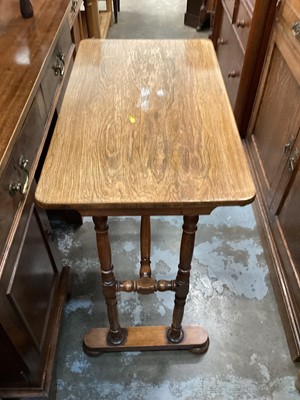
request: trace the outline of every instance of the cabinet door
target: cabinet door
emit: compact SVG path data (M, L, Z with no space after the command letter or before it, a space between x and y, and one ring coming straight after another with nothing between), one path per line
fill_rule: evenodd
M281 235L284 240L284 244L288 249L287 253L292 267L293 275L295 275L295 279L291 280L297 285L297 293L299 305L300 305L300 289L299 285L300 279L300 216L299 212L300 200L300 177L299 160L298 163L298 169L285 198L276 215L276 222L280 227L280 231Z
M279 47L274 42L273 49L269 62L269 68L267 72L260 102L250 139L250 146L252 155L255 159L259 178L266 202L267 206L271 207L275 195L284 170L289 159L298 131L300 123L300 87L296 79Z
M270 273L292 358L295 362L300 360L300 218L299 214L300 194L300 173L299 169L300 137L300 47L295 21L300 21L300 0L284 0L277 3L278 9L273 32L248 132L247 139L249 154L263 201L259 202L261 221L264 225L269 250L271 254L270 263Z
M285 194L284 200L277 211L276 215L271 220L271 227L279 256L281 260L281 264L277 274L282 292L287 294L283 295L288 308L288 322L285 322L285 327L290 326L286 331L289 344L296 342L299 344L291 346L291 350L292 358L299 361L300 313L300 216L299 212L300 198L300 163L298 158L296 169Z
M58 261L50 235L50 225L44 210L37 209L32 202L33 189L29 195L24 214L27 214L27 219L22 219L12 242L0 280L0 349L5 349L5 356L9 361L0 364L0 396L9 394L10 387L21 387L25 389L31 387L39 387L43 382L44 363L49 361L49 356L53 357L52 353L55 345L58 320L59 300L60 293L58 292L61 268Z
M29 376L29 372L28 368L24 362L22 358L10 340L8 336L0 323L0 352L1 356L0 373L0 386L9 385L7 386L16 385L26 385L27 381L27 376ZM0 393L1 395L1 388Z
M40 222L36 209L32 214L28 228L24 244L19 257L13 271L7 292L8 298L19 315L28 331L36 347L41 351L43 347L51 305L53 286L55 283L56 266L52 262L45 245L45 235L41 228Z
M297 302L300 308L300 216L299 212L300 198L300 129L285 168L278 189L281 201L275 204L271 209L272 216L271 219L271 225L274 231L275 238L278 243L278 247L284 261L284 265L288 265L287 274L290 280L290 285L295 288L292 292L296 294Z

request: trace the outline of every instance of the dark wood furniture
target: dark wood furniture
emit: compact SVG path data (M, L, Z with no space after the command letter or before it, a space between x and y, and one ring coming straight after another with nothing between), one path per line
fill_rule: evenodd
M214 43L223 76L231 104L240 134L243 138L246 133L260 76L261 71L273 21L277 0L218 0L215 12L212 39Z
M213 28L214 21L214 17L217 1L218 0L202 0L201 3L199 17L199 22L196 28L198 32L199 31L200 31L206 26L206 22L210 29L210 34L208 35L211 35Z
M216 7L217 0L187 0L186 12L184 16L184 24L188 26L196 28L199 31L201 31L203 27L207 24L210 28L212 30L214 16L214 12Z
M300 361L300 217L299 213L300 197L300 70L300 4L298 0L283 0L278 10L271 40L264 67L254 108L247 135L246 142L260 194L259 199L259 215L262 222L271 254L270 272L293 361Z
M113 4L114 20L116 24L118 21L118 12L120 12L120 0L113 0Z
M21 18L18 1L0 0L0 69L1 73L0 92L0 259L0 395L3 399L26 397L44 398L55 397L55 384L51 385L55 352L60 322L68 280L68 268L62 268L57 256L50 224L45 211L35 206L34 199L38 166L42 165L42 154L54 116L59 108L64 90L71 71L75 52L75 42L79 40L80 26L78 15L80 3L54 0L50 2L43 1L35 2L34 17L30 19Z
M106 4L106 11L99 12L98 0L83 0L85 12L84 11L85 16L87 35L87 37L92 38L102 38L102 39L106 38L109 28L112 24L112 0L106 0L105 0ZM116 4L116 0L114 0L114 11L117 10L118 4Z
M188 26L196 28L199 24L199 18L201 2L203 0L187 0L186 11L185 15L184 16L184 24Z
M25 18L29 18L33 17L34 13L34 11L30 0L19 0L20 8L21 15Z
M36 202L43 207L76 209L83 215L93 216L102 275L103 290L107 306L109 328L94 328L84 336L84 349L89 354L95 355L102 351L181 349L198 349L205 352L208 345L208 334L199 326L182 327L184 307L189 288L189 281L195 234L199 215L209 214L215 208L222 205L246 205L254 199L255 191L245 155L230 107L211 40L145 40L104 40L86 40L81 43L62 106L60 115L36 191ZM184 215L184 219L177 280L157 281L151 276L150 259L150 215ZM108 232L107 216L141 215L141 266L139 279L117 282L113 270ZM148 294L158 291L175 291L175 304L171 326L121 328L119 324L116 295L118 291L134 292Z

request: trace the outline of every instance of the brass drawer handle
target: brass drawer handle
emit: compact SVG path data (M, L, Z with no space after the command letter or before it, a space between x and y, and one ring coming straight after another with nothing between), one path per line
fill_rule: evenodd
M297 22L294 22L291 28L292 30L293 35L298 39L300 39L300 21L295 21Z
M288 164L288 168L290 172L293 172L295 169L297 162L299 158L299 153L298 149L295 149L295 152L293 154L290 158Z
M64 64L60 65L62 64L57 63L56 65L52 67L54 71L55 76L59 76L57 75L63 76L64 74Z
M238 72L234 70L230 71L228 73L228 78L232 78L239 77L239 72Z
M58 56L57 56L60 61L61 61L64 66L65 64L65 54L63 53L59 53Z
M19 182L15 183L15 182L10 184L9 187L9 192L11 196L13 196L18 192L23 195L27 193L29 186L29 173L27 169L28 164L30 160L26 159L23 155L20 158L19 162L19 166L21 170L25 173L25 179L23 184Z
M52 67L54 71L55 76L59 76L57 75L63 76L64 74L64 65L56 64L56 65Z
M77 9L78 4L78 0L72 0L71 9L71 11L75 13Z
M287 157L288 156L291 150L295 140L293 136L289 139L289 140L284 146L284 153Z
M65 54L63 53L59 53L56 57L56 63L52 68L54 71L55 76L56 76L60 75L61 77L64 75L65 69Z
M13 196L18 192L22 193L22 185L19 181L18 183L11 183L9 186L9 193L12 197Z
M243 28L247 25L246 24L245 20L237 20L236 26L242 28Z
M226 40L222 38L218 38L217 43L219 45L223 45L227 44L227 40Z

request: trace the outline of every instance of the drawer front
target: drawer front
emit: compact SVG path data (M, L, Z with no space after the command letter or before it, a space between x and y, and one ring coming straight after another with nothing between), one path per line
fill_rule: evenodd
M59 85L62 80L64 73L64 63L67 56L71 48L72 42L68 21L68 20L64 23L58 39L57 43L49 60L48 65L41 83L41 86L46 107L47 113L49 112L57 89Z
M72 71L73 65L73 59L71 59L65 74L65 78L64 83L61 89L58 100L56 105L56 109L59 114L61 107L64 95L67 88L67 84L69 80Z
M299 0L289 0L283 2L281 6L275 31L275 40L277 45L284 57L292 73L296 79L299 85L300 83L300 67L299 69L300 61L300 5Z
M233 21L234 17L234 16L236 5L237 0L223 0L224 8L226 8L227 11L230 17L231 21Z
M0 382L1 388L6 387L12 386L12 382L15 382L17 375L20 379L20 380L25 387L26 383L26 379L29 374L29 371L21 356L19 354L12 342L0 323L0 352L2 359L6 361L0 363Z
M2 253L9 232L18 208L24 200L26 194L29 188L29 178L31 175L31 168L42 140L44 131L44 123L40 114L40 109L39 102L35 99L31 107L20 134L18 141L17 141L0 182L0 197L1 201L0 214L0 228L1 232L0 239L0 253ZM37 97L39 99L40 93Z
M227 13L223 12L222 22L221 24L220 35L218 39L217 52L218 59L225 84L231 105L234 110L235 102L239 85L243 64L244 57L243 52L240 46L231 24L227 17Z
M249 35L251 23L251 19L252 19L250 11L246 8L245 4L241 1L238 9L236 19L234 25L237 34L244 51L246 50L247 43Z
M283 3L282 6L280 20L279 22L281 23L291 45L295 48L295 52L300 52L300 4L299 0L290 0Z
M68 16L69 26L70 30L72 28L76 17L80 9L83 0L70 0L68 10Z

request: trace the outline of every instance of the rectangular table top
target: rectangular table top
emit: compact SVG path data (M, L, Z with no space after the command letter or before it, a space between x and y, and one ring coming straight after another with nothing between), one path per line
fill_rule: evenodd
M36 192L36 201L40 206L50 208L74 208L84 215L193 214L206 214L221 205L246 205L255 198L255 189L211 41L203 39L183 40L100 40L90 39L81 42L53 136Z

